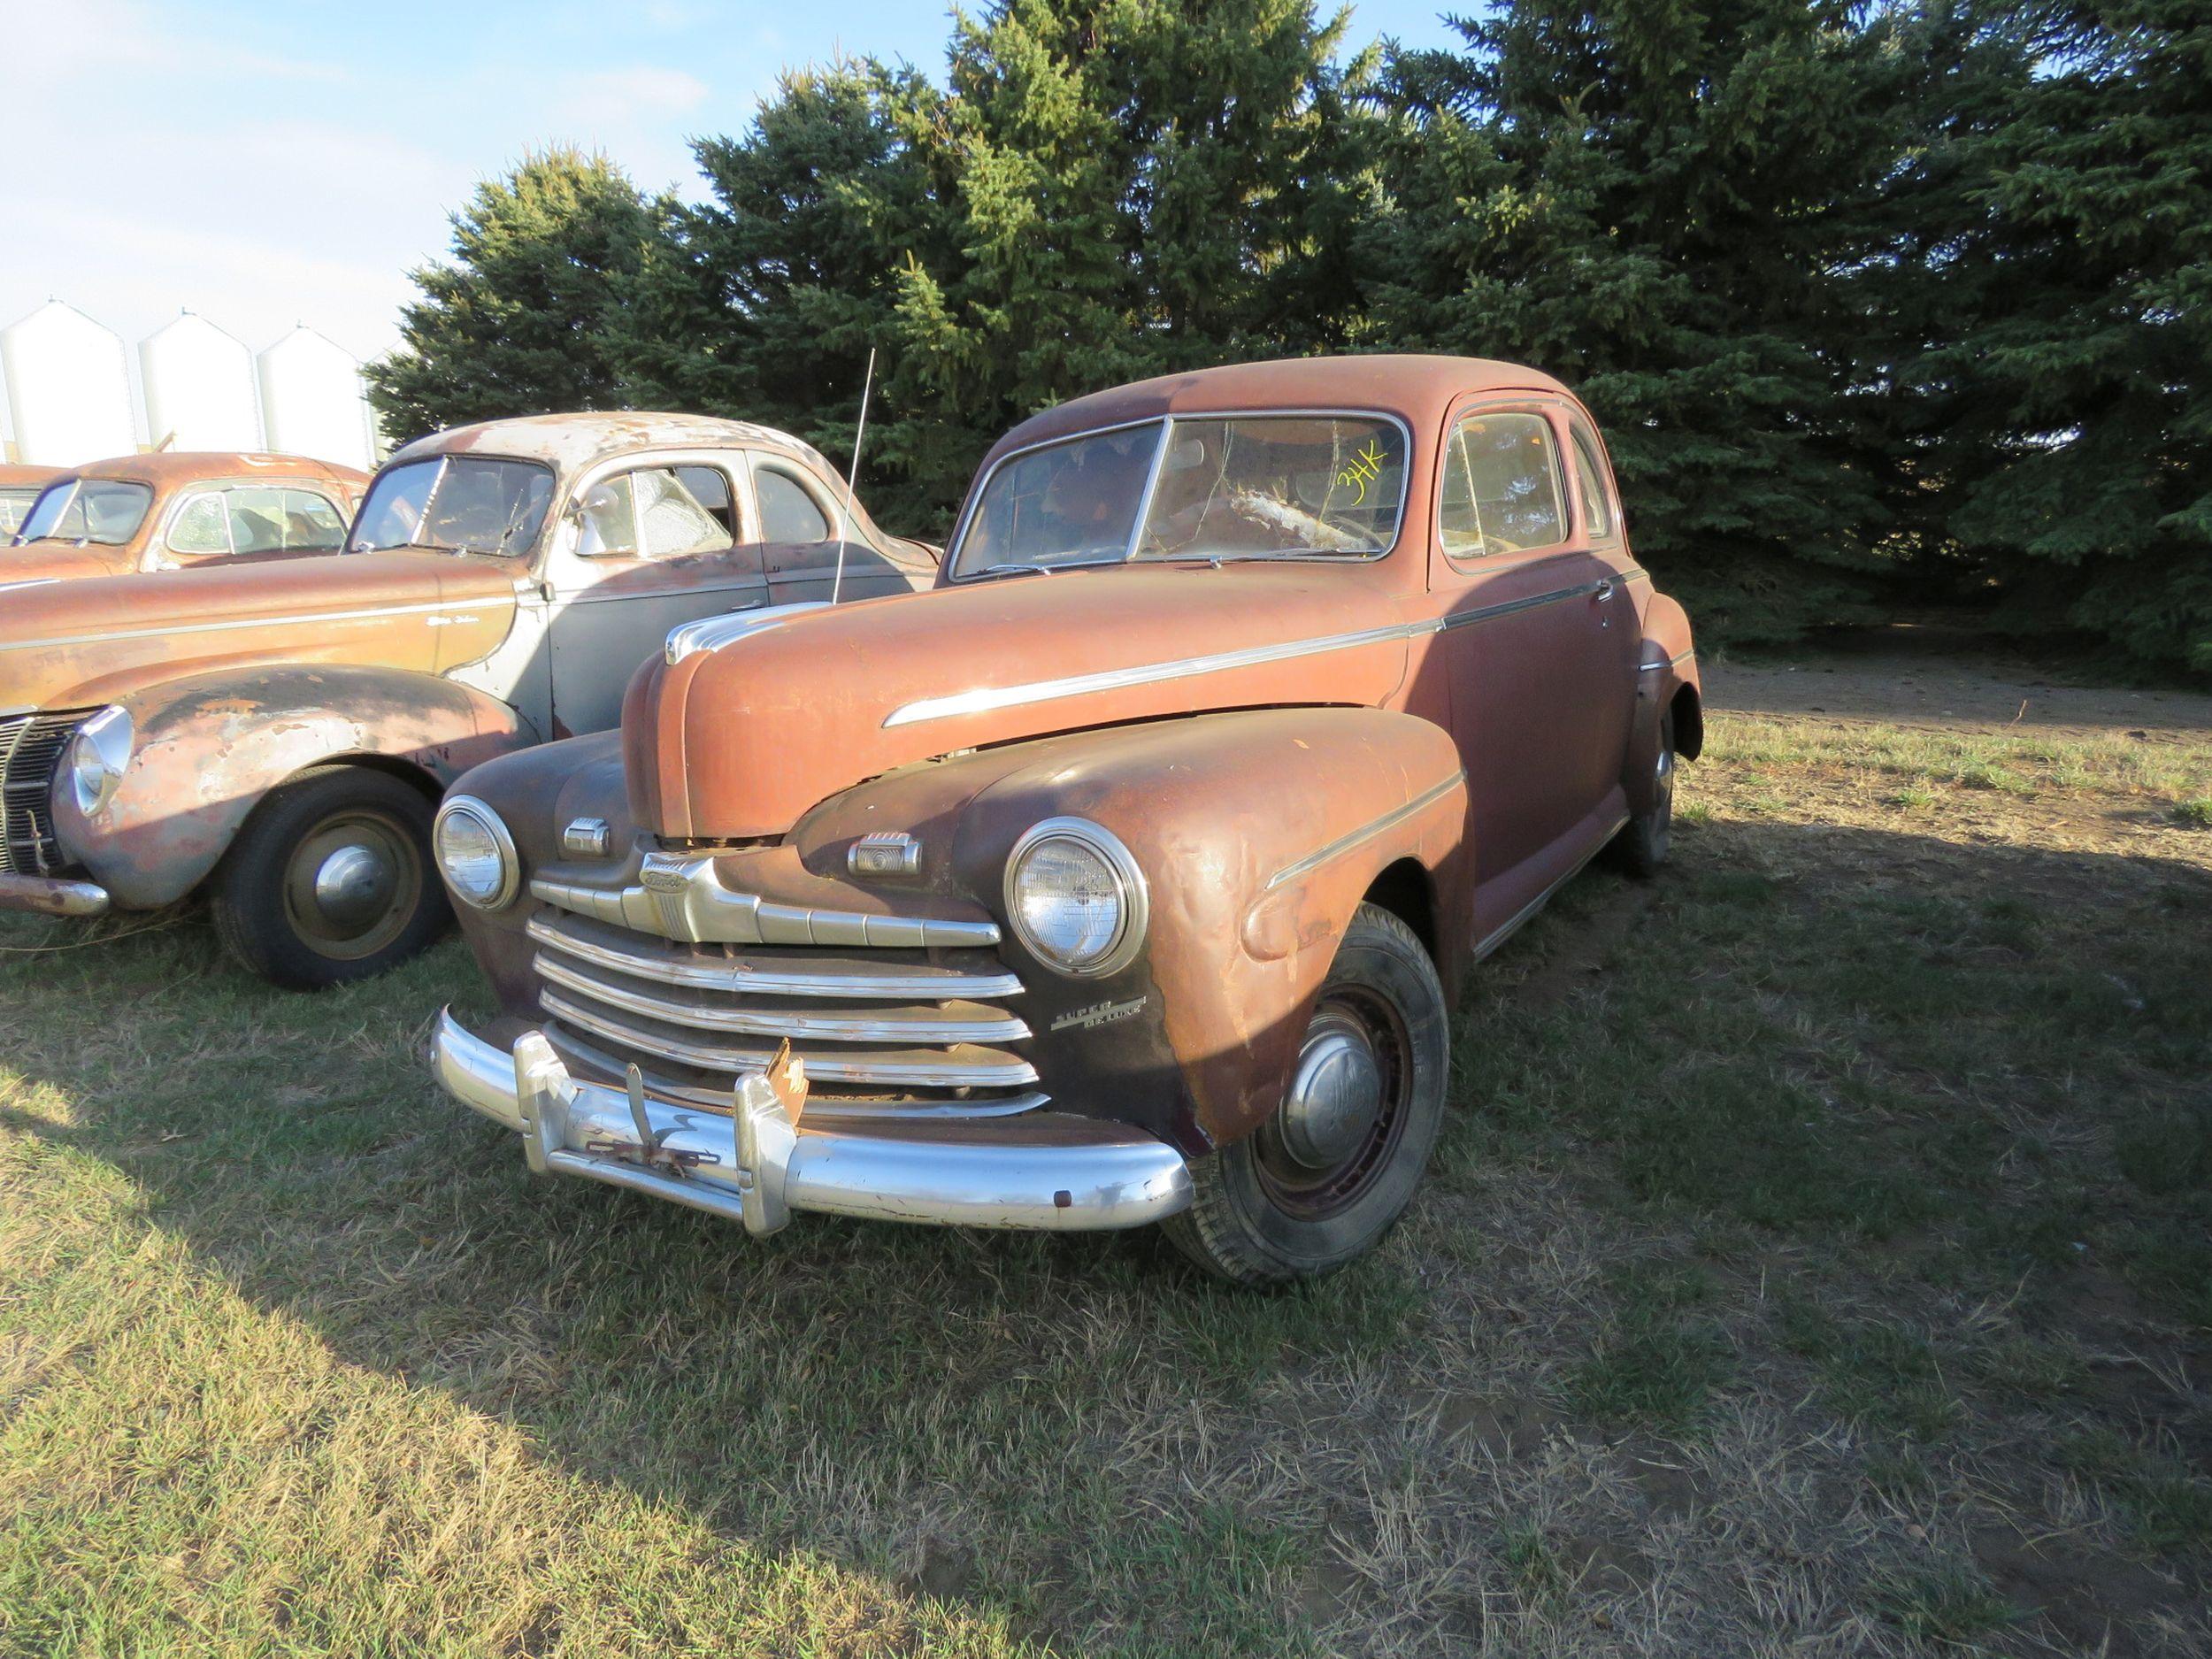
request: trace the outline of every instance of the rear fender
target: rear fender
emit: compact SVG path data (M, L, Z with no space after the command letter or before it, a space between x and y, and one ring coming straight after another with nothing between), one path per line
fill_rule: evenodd
M1681 758L1695 759L1702 748L1701 684L1688 616L1678 603L1664 594L1654 594L1646 608L1637 686L1634 721L1623 779L1630 811L1641 814L1653 805L1662 718L1670 709L1676 710L1675 749Z
M88 820L65 782L54 791L55 827L65 856L84 866L121 909L156 909L188 895L213 869L265 792L309 766L350 758L405 769L433 795L471 765L534 741L514 710L493 697L432 675L384 667L292 665L227 670L146 687L119 699L134 721L134 741L127 770L111 800Z

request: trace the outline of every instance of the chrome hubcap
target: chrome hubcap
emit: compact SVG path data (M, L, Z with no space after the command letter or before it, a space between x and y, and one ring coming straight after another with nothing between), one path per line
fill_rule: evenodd
M1325 1013L1308 1032L1279 1115L1279 1130L1283 1148L1296 1164L1312 1171L1330 1170L1352 1154L1372 1131L1383 1104L1383 1076L1370 1038L1356 1021Z
M389 905L396 882L393 865L374 848L358 842L340 847L325 856L314 873L312 889L317 908L333 923L342 928L361 928L379 918Z
M1655 764L1655 816L1663 820L1671 815L1672 792L1675 781L1676 758L1671 748L1663 743Z

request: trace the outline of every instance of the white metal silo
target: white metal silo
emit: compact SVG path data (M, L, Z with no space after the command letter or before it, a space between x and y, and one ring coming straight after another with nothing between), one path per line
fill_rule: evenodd
M252 356L244 344L202 317L186 312L142 342L139 348L148 435L151 445L182 450L258 450L263 445Z
M271 449L364 468L373 467L370 416L358 361L325 336L302 325L258 355L257 364L266 445Z
M57 300L50 303L0 332L0 375L4 377L18 456L25 462L69 465L134 452L137 447L126 350L121 338L81 312Z

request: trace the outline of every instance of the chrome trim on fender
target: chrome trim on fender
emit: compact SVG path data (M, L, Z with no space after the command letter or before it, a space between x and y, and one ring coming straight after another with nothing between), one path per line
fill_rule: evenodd
M1363 841L1413 817L1464 783L1466 775L1463 768L1414 798L1276 872L1266 882L1262 891L1268 891L1306 874Z
M826 601L805 601L761 608L749 608L688 621L672 629L664 642L664 662L672 666L694 653L720 649L748 636L776 628L792 614L831 608Z
M1694 648L1691 648L1668 659L1646 662L1640 665L1639 673L1659 672L1677 667L1694 656Z
M0 642L0 651L39 649L128 639L215 632L234 629L338 622L415 614L465 612L469 604L481 601L443 601L345 611L311 612L271 617L257 617L211 622L166 624L160 626Z
M778 1230L798 1210L946 1225L1065 1231L1122 1229L1159 1221L1188 1207L1193 1194L1188 1167L1174 1148L1135 1128L1108 1121L1041 1111L970 1123L818 1126L812 1110L794 1118L759 1071L738 1079L728 1114L679 1107L645 1094L634 1098L573 1077L541 1032L526 1032L508 1053L471 1033L442 1010L431 1041L429 1064L435 1078L455 1098L523 1138L526 1160L534 1171L596 1179L741 1222L756 1235Z
M534 878L530 892L541 900L581 915L658 937L695 943L821 945L887 948L987 947L997 944L1001 934L994 923L877 915L785 904L723 887L712 859L653 853L645 856L638 884L612 888Z

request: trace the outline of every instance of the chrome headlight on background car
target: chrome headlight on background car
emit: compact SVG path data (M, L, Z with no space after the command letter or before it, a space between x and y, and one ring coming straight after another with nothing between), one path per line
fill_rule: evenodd
M440 809L434 824L434 849L442 874L455 895L473 907L488 910L502 909L514 899L520 886L520 861L511 837L503 820L489 806L471 795L449 796Z
M92 716L79 727L70 745L68 769L76 805L81 814L88 818L103 809L111 799L129 764L134 741L134 726L131 715L120 706L111 705Z
M1148 911L1145 878L1126 847L1109 831L1083 818L1055 818L1033 825L1013 847L1006 865L1005 898L1008 919L1025 947L1047 964L1071 976L1093 977L1115 972L1133 960L1142 942Z

